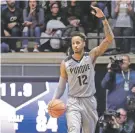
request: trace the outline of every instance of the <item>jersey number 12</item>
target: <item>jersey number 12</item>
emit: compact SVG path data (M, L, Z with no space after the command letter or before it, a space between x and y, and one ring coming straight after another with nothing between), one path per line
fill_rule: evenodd
M87 75L80 75L82 76L78 76L78 78L80 86L87 84L88 84L87 79Z

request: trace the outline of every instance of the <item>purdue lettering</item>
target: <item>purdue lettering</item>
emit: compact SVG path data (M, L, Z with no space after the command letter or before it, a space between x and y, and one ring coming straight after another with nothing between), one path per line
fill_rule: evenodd
M82 65L79 67L70 68L71 75L72 74L75 73L73 74L78 74L83 73L89 70L90 68L89 64L84 64L86 65Z

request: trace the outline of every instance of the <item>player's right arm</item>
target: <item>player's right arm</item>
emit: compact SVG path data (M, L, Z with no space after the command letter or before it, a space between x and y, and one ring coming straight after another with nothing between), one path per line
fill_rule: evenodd
M65 90L66 86L67 79L67 75L65 66L65 62L63 60L60 67L60 76L58 86L53 96L53 99L59 99L63 94Z
M90 51L90 53L89 53L92 58L93 62L94 65L97 58L98 57L104 53L112 43L112 42L114 38L114 36L111 28L107 20L104 15L104 14L101 9L100 9L96 7L92 7L94 6L91 7L97 12L92 11L92 14L99 18L103 20L102 23L103 21L104 30L105 34L105 38L101 43L101 44Z

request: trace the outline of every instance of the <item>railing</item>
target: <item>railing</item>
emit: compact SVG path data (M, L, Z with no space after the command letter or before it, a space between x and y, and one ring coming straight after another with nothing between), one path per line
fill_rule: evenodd
M22 39L20 40L25 39L61 39L62 40L67 39L71 39L71 37L0 37L2 39ZM126 39L124 38L129 39L135 39L135 36L115 36L114 39ZM103 39L106 37L104 36L97 36L93 37L86 37L86 39Z

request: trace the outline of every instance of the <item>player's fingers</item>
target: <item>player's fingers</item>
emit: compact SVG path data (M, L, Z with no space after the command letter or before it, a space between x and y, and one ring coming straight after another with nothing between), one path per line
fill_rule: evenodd
M98 9L98 8L91 5L92 8L96 10Z

